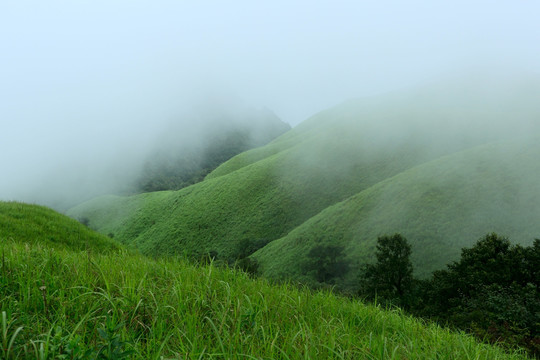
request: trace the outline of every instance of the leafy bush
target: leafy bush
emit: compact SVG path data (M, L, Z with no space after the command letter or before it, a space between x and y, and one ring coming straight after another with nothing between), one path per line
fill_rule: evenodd
M332 284L336 278L342 277L348 272L350 267L349 263L344 256L344 248L339 246L325 245L319 245L312 248L308 254L307 259L304 264L304 269L306 273L313 276L318 282L323 283Z
M519 245L511 245L507 239L492 233L479 240L473 247L463 249L460 260L449 265L446 270L441 270L434 273L432 278L424 284L423 293L419 295L424 297L424 306L415 309L415 313L449 323L460 328L470 330L477 335L491 342L502 342L509 346L522 346L528 348L533 354L540 355L540 279L538 275L540 270L540 240L536 239L532 247L523 247Z

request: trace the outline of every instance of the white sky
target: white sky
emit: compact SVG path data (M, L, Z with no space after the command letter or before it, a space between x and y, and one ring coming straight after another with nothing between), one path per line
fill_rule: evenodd
M262 1L64 0L0 0L0 179L0 199L10 184L40 173L37 169L54 166L63 155L81 158L107 156L112 152L133 151L132 139L141 139L161 123L171 120L202 99L232 99L247 106L268 107L285 121L295 125L316 112L350 98L407 87L460 68L507 65L540 72L540 0L453 1Z

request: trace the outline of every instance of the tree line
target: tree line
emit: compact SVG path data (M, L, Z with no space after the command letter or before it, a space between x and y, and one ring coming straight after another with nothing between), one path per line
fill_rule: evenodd
M441 325L464 330L489 343L498 343L504 346L526 348L532 356L540 357L540 239L536 239L531 246L512 245L507 238L491 233L478 240L472 248L462 248L460 259L447 265L446 269L435 271L428 279L419 279L414 276L414 270L410 259L412 250L406 238L400 234L386 235L377 239L374 263L360 266L353 294L340 283L344 276L355 269L346 258L343 247L334 245L319 245L312 248L303 261L302 269L307 278L313 278L315 282L307 284L313 287L330 287L336 291L368 301L391 307L396 306L415 316L435 321ZM244 239L238 243L231 256L223 258L215 251L191 255L199 263L210 263L238 268L254 276L258 276L258 263L250 255L267 244L269 239Z
M462 249L460 259L448 265L446 269L435 271L429 279L421 280L414 277L412 264L410 260L411 248L406 238L399 234L379 237L376 246L376 262L362 266L359 276L359 289L356 295L367 300L391 306L397 306L414 315L436 321L440 324L468 331L482 340L511 347L519 346L525 348L534 356L540 357L540 239L536 239L532 246L513 245L505 238L493 233L479 239L473 247ZM349 267L344 255L342 246L317 246L309 252L304 271L311 273L320 284L335 284L336 279L343 276Z

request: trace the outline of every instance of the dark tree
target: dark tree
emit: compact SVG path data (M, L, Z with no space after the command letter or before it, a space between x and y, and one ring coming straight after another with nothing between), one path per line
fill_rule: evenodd
M349 264L343 254L344 248L340 246L324 245L320 245L311 249L308 255L308 259L304 266L304 270L308 273L314 274L315 278L318 282L332 284L336 278L341 277L349 270Z
M261 238L259 239L243 239L238 242L233 252L232 261L234 261L246 258L265 246L271 241L265 238Z
M510 241L493 233L482 238L471 248L463 248L460 260L451 264L444 270L436 271L426 285L424 293L426 306L416 313L465 329L471 330L482 339L494 342L504 341L507 345L518 345L527 348L533 354L540 355L540 240L536 240L531 248L518 245L511 245Z
M493 233L487 235L481 239L471 248L463 248L460 260L449 265L446 270L435 271L431 280L430 299L433 308L432 312L441 315L451 311L455 308L461 307L469 299L475 297L478 292L486 286L496 285L507 287L515 281L519 282L526 281L525 270L522 265L526 264L518 259L524 255L522 247L511 247L509 240Z
M229 265L239 269L253 276L258 276L259 262L254 258L250 257L253 253L267 245L270 241L269 239L261 238L259 239L243 239L238 242L236 247L232 254L229 258Z
M526 259L527 266L528 271L527 275L528 279L533 279L536 281L531 281L534 285L537 291L540 292L540 239L535 239L532 247L527 248Z
M253 277L255 277L258 275L259 267L258 261L256 259L248 258L250 257L246 257L240 259L235 262L234 267L243 271L247 273Z
M90 222L89 218L85 217L82 217L78 219L79 223L80 223L85 226L88 227L90 226Z
M377 262L366 266L366 270L364 276L363 291L370 295L376 295L388 300L396 299L403 299L406 294L409 290L413 281L413 269L410 260L411 248L405 237L399 234L395 234L391 236L383 236L378 238L376 248L376 254Z

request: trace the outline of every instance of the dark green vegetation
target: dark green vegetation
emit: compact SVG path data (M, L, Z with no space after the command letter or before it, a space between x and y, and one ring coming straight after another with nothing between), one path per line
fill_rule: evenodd
M532 355L540 356L540 240L536 239L532 246L513 245L506 239L492 233L483 237L471 248L462 249L460 260L447 265L447 269L436 271L429 279L423 280L413 279L410 258L410 246L405 238L400 234L380 237L377 241L377 263L367 265L360 275L360 296L379 302L398 305L416 315L471 332L481 339L511 347L516 346L527 348Z
M357 273L362 264L372 261L377 236L399 232L411 240L412 262L418 275L425 277L459 257L460 249L485 234L494 231L525 245L530 244L540 231L540 184L537 180L540 174L538 130L540 81L532 77L523 81L483 82L481 87L472 81L439 84L413 91L351 101L317 114L266 146L242 153L221 165L202 182L178 191L158 192L129 197L100 197L72 209L67 213L74 218L88 217L91 227L105 234L111 233L122 243L133 245L146 254L201 254L216 252L219 258L231 261L239 257L239 245L246 241L268 241L267 245L251 255L263 275L274 278L294 278L307 283L317 283L316 274L306 265L310 251L317 246L336 246L344 248L349 272L335 278L337 286L355 290Z
M509 241L494 234L489 234L477 242L474 247L463 249L460 260L451 264L444 270L436 271L430 279L418 285L415 296L421 302L411 306L413 313L432 318L440 322L446 322L463 329L467 329L481 338L494 342L499 341L507 344L525 347L536 356L540 356L540 240L536 239L532 246L511 245Z
M8 238L0 235L0 252L2 259L0 270L0 355L2 359L114 359L129 358L144 359L183 358L189 359L212 358L295 359L301 358L328 359L525 359L523 354L504 352L499 348L477 343L469 336L452 332L411 318L397 310L387 311L323 291L312 291L288 285L271 285L264 279L253 280L243 272L218 268L212 265L194 266L181 259L167 259L155 260L123 250L100 252L102 236L91 234L78 240L88 249L80 252L77 246L59 247L45 239L50 234L75 224L64 217L44 208L19 204L0 204L5 207L14 206L9 212L20 215ZM38 228L47 221L50 230L42 229L38 240L27 239L26 228Z
M304 270L315 278L318 282L328 284L334 284L336 279L349 270L349 263L344 258L343 247L327 245L329 246L317 246L311 249L307 256L307 261L304 262Z
M363 275L364 281L361 287L361 291L370 294L375 294L380 297L392 300L397 298L399 300L405 300L412 286L413 278L413 268L410 259L411 250L410 246L405 238L399 234L395 234L391 236L382 236L377 239L376 253L377 263L367 265Z
M290 126L284 123L268 110L253 111L238 118L233 118L202 120L203 124L189 126L190 131L182 128L169 130L167 134L156 147L147 158L141 174L136 182L135 187L135 192L148 192L166 190L177 190L203 180L205 176L224 162L236 155L247 150L264 145L289 130Z

